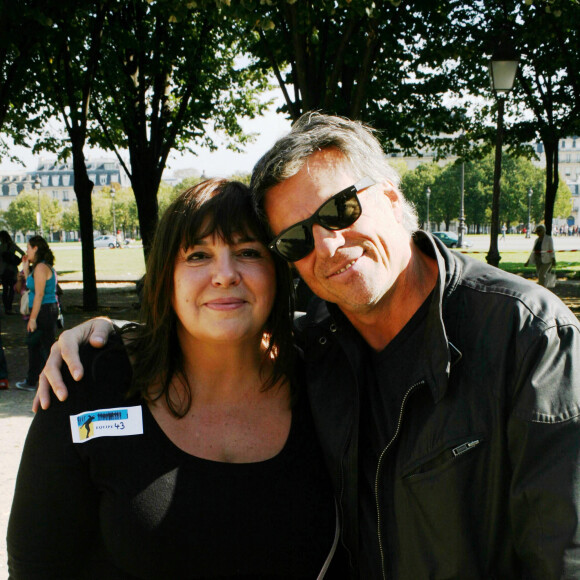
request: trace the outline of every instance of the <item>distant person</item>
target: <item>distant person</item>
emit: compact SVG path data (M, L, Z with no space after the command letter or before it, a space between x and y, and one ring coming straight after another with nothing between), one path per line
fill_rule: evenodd
M0 233L0 277L2 284L2 300L4 308L4 312L9 315L13 315L14 286L16 282L18 270L18 265L20 264L25 253L21 248L14 243L10 235L7 231L3 230Z
M502 225L501 232L502 230L502 235L501 239L505 241L506 239L506 237L507 227L505 223Z
M541 224L536 227L535 232L538 237L535 242L533 249L528 259L525 264L526 267L531 264L535 265L538 278L538 283L542 286L546 287L547 274L556 263L554 248L552 237L546 234L546 227Z
M23 273L26 278L26 285L29 291L29 303L30 311L26 326L27 334L26 340L28 348L29 362L27 379L16 383L16 388L21 390L35 391L38 385L38 377L47 359L57 332L57 321L59 313L56 291L56 274L54 268L54 256L45 239L40 236L34 236L28 241L26 254L22 260L23 268Z

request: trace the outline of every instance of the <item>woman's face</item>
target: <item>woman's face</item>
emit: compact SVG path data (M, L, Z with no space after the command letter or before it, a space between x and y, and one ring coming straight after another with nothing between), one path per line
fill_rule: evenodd
M218 236L214 234L202 239L195 245L179 252L175 260L174 273L174 287L172 304L178 319L178 335L183 348L183 341L218 343L244 342L250 340L261 340L263 329L273 306L276 291L275 268L271 254L261 242L243 235L235 236L233 245L229 245Z
M31 246L28 242L27 244L27 249L26 254L29 261L29 262L34 263L34 262L38 248Z

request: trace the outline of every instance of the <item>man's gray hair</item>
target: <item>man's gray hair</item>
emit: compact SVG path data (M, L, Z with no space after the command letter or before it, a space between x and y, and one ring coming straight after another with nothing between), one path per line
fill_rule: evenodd
M289 133L277 141L271 149L258 161L253 170L251 188L257 208L262 215L264 198L268 190L298 173L311 155L323 149L334 148L341 152L350 168L355 181L367 176L378 182L388 179L398 191L401 197L403 213L403 225L410 234L419 228L415 209L403 196L399 189L400 177L391 165L372 129L359 122L335 116L330 116L315 112L310 112L302 115L292 127Z

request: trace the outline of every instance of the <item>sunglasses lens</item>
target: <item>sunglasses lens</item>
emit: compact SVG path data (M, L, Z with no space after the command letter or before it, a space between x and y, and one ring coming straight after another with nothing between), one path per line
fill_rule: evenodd
M346 228L353 224L361 215L361 208L355 191L342 195L338 195L333 197L320 208L317 215L319 223L324 227L331 230L337 230Z
M313 240L309 228L302 225L298 225L284 233L282 237L277 239L275 243L275 248L279 254L289 261L298 261L307 255L313 248Z

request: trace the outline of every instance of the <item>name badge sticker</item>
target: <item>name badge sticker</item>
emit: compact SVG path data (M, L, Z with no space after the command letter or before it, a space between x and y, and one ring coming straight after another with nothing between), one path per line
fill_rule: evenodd
M87 411L77 415L70 416L70 420L72 437L74 443L83 443L96 438L107 436L113 437L135 435L143 434L142 410L141 406L135 406L131 407L125 407Z

